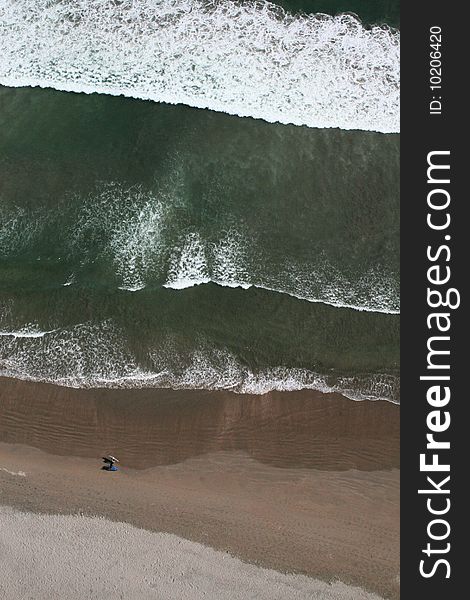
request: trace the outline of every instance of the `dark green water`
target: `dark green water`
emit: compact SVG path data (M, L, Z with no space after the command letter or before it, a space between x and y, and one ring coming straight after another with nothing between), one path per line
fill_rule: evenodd
M84 287L145 287L153 289L182 280L208 278L223 284L251 284L314 300L394 313L398 307L398 137L362 132L331 131L276 125L210 112L96 95L88 96L47 91L3 88L1 97L2 209L2 250L11 267L3 286L62 286L70 275Z
M353 13L357 15L362 19L364 23L373 24L380 24L384 23L394 27L398 27L400 22L400 4L399 0L278 0L273 2L281 6L289 12L319 13L334 15L341 13Z
M0 104L1 292L3 333L17 332L0 338L5 372L84 385L136 380L156 383L151 374L162 373L156 384L192 387L246 387L263 391L271 386L295 386L294 379L316 388L328 385L361 393L396 397L398 366L398 315L385 314L398 308L398 137L371 133L312 129L270 124L206 111L96 95L89 96L34 89L1 89ZM374 312L338 308L330 304L357 306ZM235 285L254 285L261 289L231 288ZM221 283L196 286L209 279Z
M399 285L399 135L368 132L367 112L360 119L362 131L283 125L211 111L98 94L88 95L34 88L0 87L0 374L80 386L120 385L222 388L256 392L304 387L339 390L354 398L398 398ZM399 24L397 2L293 1L277 3L294 12L356 12L365 23ZM258 18L262 26L288 37L276 56L279 81L286 77L282 61L296 61L296 40L287 20L278 24L252 4L239 19ZM339 38L322 60L335 62L343 33L359 48L379 48L359 27L319 21L319 31ZM0 57L0 76L16 85L16 69L37 78L36 66L14 52L4 63ZM381 111L374 89L359 78L351 90L365 89L376 118ZM127 36L118 5L104 17L119 26L117 35ZM223 35L227 14L208 5L208 13ZM298 35L317 34L314 23L294 22ZM46 80L55 74L56 63L42 57ZM310 84L299 83L299 102L309 102ZM107 78L109 56L103 54L98 76ZM312 49L304 46L301 67L308 67ZM76 63L61 70L61 77L74 77ZM150 4L141 1L142 18L152 15ZM78 55L89 61L86 48L74 41ZM56 22L53 3L48 7L48 26ZM234 78L242 77L239 64L230 63ZM69 17L62 10L59 21L70 28ZM207 82L216 92L223 78ZM169 16L177 32L179 12ZM350 111L339 95L338 110ZM198 20L204 15L205 5L197 5ZM267 67L253 62L257 74ZM281 87L276 101L282 107L283 95ZM328 69L319 72L320 78L330 77ZM165 18L165 8L159 6L159 19ZM32 36L27 24L21 36ZM195 89L193 102L205 89ZM16 18L7 6L6 19ZM355 123L353 110L345 122ZM145 43L152 44L153 29ZM333 81L331 95L339 92Z

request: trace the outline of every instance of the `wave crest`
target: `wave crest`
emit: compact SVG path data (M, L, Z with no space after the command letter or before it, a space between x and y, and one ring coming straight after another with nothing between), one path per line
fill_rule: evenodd
M67 328L25 336L10 334L0 338L0 376L47 382L75 388L85 387L136 388L153 387L179 389L231 390L237 393L252 394L264 394L271 391L291 391L303 389L312 389L324 392L338 392L353 400L377 400L381 399L398 402L399 396L398 376L382 374L363 374L355 376L327 376L307 369L286 367L264 367L256 371L244 364L228 349L211 347L202 340L183 354L171 338L148 350L145 359L145 366L126 346L124 332L110 320L98 324L83 323ZM38 331L30 325L29 331Z
M151 290L163 287L181 290L197 285L211 283L226 287L247 289L253 287L287 295L303 300L363 311L398 314L400 310L398 275L395 270L386 270L383 265L358 265L352 270L341 264L336 264L324 253L310 253L310 259L299 258L286 247L282 256L275 257L272 251L243 220L232 220L224 230L211 231L181 219L182 212L177 191L168 192L164 186L156 191L145 190L140 186L125 187L115 183L102 184L87 197L72 196L66 204L75 208L65 210L62 205L52 210L27 212L22 209L0 211L6 222L15 224L10 228L0 228L0 248L13 255L28 248L40 258L40 245L53 229L57 235L55 248L66 260L69 268L56 284L62 286L91 284L134 292L146 288ZM94 276L89 267L100 265L101 269Z
M181 104L276 122L322 128L330 127L391 132L399 132L399 33L385 26L366 28L352 15L291 15L267 2L248 2L192 0L65 0L60 2L45 0L8 2L0 0L0 84L11 86L37 86L69 91L121 95L175 104Z
M170 258L167 277L164 287L180 290L203 284L212 283L225 287L240 288L247 289L253 287L287 295L311 302L320 302L341 308L351 308L355 310L399 314L399 297L397 287L393 274L384 274L378 269L370 269L353 281L330 263L326 257L321 256L310 264L300 264L290 260L283 265L276 264L263 254L253 241L249 242L237 231L229 231L215 244L204 243L197 233L188 234ZM259 265L265 266L260 270Z

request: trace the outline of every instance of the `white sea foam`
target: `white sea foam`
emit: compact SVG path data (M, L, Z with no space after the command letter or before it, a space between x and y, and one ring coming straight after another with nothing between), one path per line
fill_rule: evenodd
M123 283L119 288L130 291L137 291L146 287L143 277L149 266L153 262L158 258L161 248L161 235L163 208L156 198L146 198L144 203L138 210L134 210L129 216L115 225L110 243L118 275ZM140 198L132 197L135 206ZM132 206L131 201L125 206L129 210Z
M394 288L393 277L381 273L376 269L370 269L352 281L347 278L324 257L319 256L315 263L308 265L301 265L290 262L283 266L273 264L272 259L259 254L253 242L249 244L239 232L230 231L216 244L204 244L199 235L193 233L188 235L173 254L164 287L180 290L207 283L213 283L225 287L249 289L253 287L287 295L314 303L318 302L341 308L350 308L354 310L392 314L399 314L398 290Z
M64 379L79 382L81 386L87 381L93 381L103 378L111 381L120 377L122 373L132 375L138 368L134 359L124 346L125 338L122 331L109 321L98 324L82 323L71 327L48 332L41 332L36 335L8 335L0 338L0 373L7 376L11 375L21 378L60 382Z
M0 206L0 255L7 255L11 252L19 252L25 249L38 235L42 230L44 226L44 218L39 211L34 211L32 216L25 208L17 206L9 208L2 203ZM0 41L1 39L1 26L0 28Z
M62 285L64 286L62 287L67 287L74 284L75 282L75 275L72 273L68 278Z
M209 283L211 279L208 274L207 261L203 245L199 235L195 233L191 233L186 238L183 246L179 254L172 262L169 269L167 282L163 286L175 289L183 289L204 283Z
M291 391L303 389L311 389L325 392L338 392L354 400L374 400L383 399L397 402L398 392L398 381L397 377L381 374L373 374L354 377L343 377L334 381L325 376L308 369L281 367L264 368L256 372L240 362L235 355L226 349L212 348L203 342L184 360L180 360L182 367L175 367L171 359L172 366L168 367L169 357L177 354L170 341L166 348L162 347L150 354L158 374L151 376L147 374L146 381L161 387L192 389L209 389L220 390L225 389L244 394L264 394L270 391Z
M341 298L341 290L346 281L339 286L334 287L335 282L331 282L329 286L329 292L326 297L310 295L307 291L297 293L284 289L282 285L278 287L270 287L266 285L234 281L235 280L212 279L208 277L203 280L194 280L183 278L179 278L171 280L164 284L164 287L180 290L207 283L213 283L222 287L240 288L245 289L255 288L287 295L297 299L315 303L321 303L339 308L346 308L366 312L379 312L387 314L400 314L400 310L397 306L395 309L396 301L390 307L390 298L381 292L380 287L376 287L377 294L373 301L368 305L362 305L353 301L349 302ZM351 292L350 296L354 297L354 290L351 286Z
M17 339L20 338L41 338L48 334L52 333L56 330L52 330L44 331L40 330L37 325L33 324L28 324L17 330L12 330L0 331L0 336L5 337L9 337Z
M143 191L140 186L124 187L116 183L109 183L100 185L83 203L68 240L70 253L73 257L78 253L92 251L91 262L95 261L99 258L111 260L119 289L135 292L146 288L146 277L161 270L161 253L164 246L163 232L166 225L165 216L167 211L162 200L150 191ZM80 197L71 202L79 204Z
M289 15L268 2L248 2L195 0L17 0L0 0L0 84L11 86L37 86L77 92L113 94L210 109L241 116L249 116L269 121L324 128L331 127L391 132L399 132L399 33L386 27L365 28L354 16Z
M140 291L146 287L145 284L134 284L136 285L131 285L127 286L123 285L124 286L118 286L118 290L119 289L132 292Z
M153 192L138 186L125 187L116 183L102 183L86 198L72 197L69 204L77 210L64 230L61 250L72 265L80 259L81 265L99 264L104 274L99 283L130 292L161 287L182 290L198 285L212 283L225 287L247 289L253 287L291 296L301 300L362 311L399 314L398 274L374 267L344 269L334 264L325 253L311 252L310 260L295 256L287 246L283 255L277 256L272 247L256 239L256 234L241 221L232 220L226 230L191 229L183 217L186 208L181 206L184 190L177 186L182 184L173 178L170 185L160 183ZM47 234L47 223L60 221L55 211L43 211L41 220L19 209L8 212L9 222L16 224L9 234L5 231L0 241L15 254L25 248L20 232L32 247L40 243ZM57 284L67 288L81 280L79 267L74 267L67 280L60 279Z
M252 285L248 266L251 262L247 256L248 245L245 239L240 234L235 231L230 231L216 244L212 248L212 255L213 259L212 270L212 281L219 285L230 287L240 287L244 289L249 289Z
M354 400L375 400L382 399L398 402L398 380L395 376L380 374L366 374L355 377L340 377L334 379L307 369L281 367L263 368L256 372L240 362L234 354L227 349L213 348L203 341L199 341L194 348L182 354L173 341L168 339L147 352L147 365L143 367L126 347L124 333L109 320L99 324L86 323L49 333L48 337L0 338L0 376L14 377L22 379L48 382L71 387L89 387L135 388L154 387L180 389L230 390L237 393L264 394L272 390L287 391L310 389L326 392L338 392Z

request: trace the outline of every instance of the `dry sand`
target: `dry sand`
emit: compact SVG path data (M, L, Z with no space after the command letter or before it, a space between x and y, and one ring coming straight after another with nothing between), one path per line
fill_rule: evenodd
M42 527L52 532L41 539L52 550L67 542L75 554L66 553L63 560L77 560L88 572L86 547L93 538L101 545L106 531L113 531L113 551L119 552L125 530L133 553L130 570L118 568L124 579L101 575L102 585L94 582L88 596L80 588L72 598L238 598L274 598L352 599L374 598L358 588L392 599L399 597L399 524L398 407L384 403L360 403L314 393L280 394L258 397L153 391L134 392L132 398L116 391L72 390L3 380L0 384L0 455L0 504L38 513L99 516L115 522L87 521L87 535L77 536L84 522L77 517L58 519L27 515L22 536L13 533L19 516L3 510L0 550L10 556L6 568L16 567L31 595L12 596L22 598L65 597L40 594L33 571L44 569L50 579L73 589L90 579L75 568L70 571L73 582L64 580L65 567L57 575L52 564L38 563L26 539ZM114 452L124 461L116 474L100 470L101 453ZM342 580L346 585L327 586L320 581ZM260 567L296 574L294 579ZM146 530L127 529L120 521ZM242 565L227 552L253 565ZM99 562L94 574L107 570ZM123 592L105 591L115 584ZM59 544L56 524L64 533Z
M114 523L101 518L78 516L35 515L0 506L2 573L0 584L0 597L7 599L33 598L37 600L129 599L177 600L246 600L250 598L261 600L380 600L379 596L338 582L330 584L303 576L284 574L245 563L232 556L170 534L149 532L123 523Z

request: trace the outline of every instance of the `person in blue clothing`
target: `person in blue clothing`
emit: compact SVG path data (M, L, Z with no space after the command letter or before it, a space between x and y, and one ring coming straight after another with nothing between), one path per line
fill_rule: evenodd
M103 467L104 470L113 471L117 471L118 467L114 464L120 461L112 455L109 455L102 458L105 464Z

